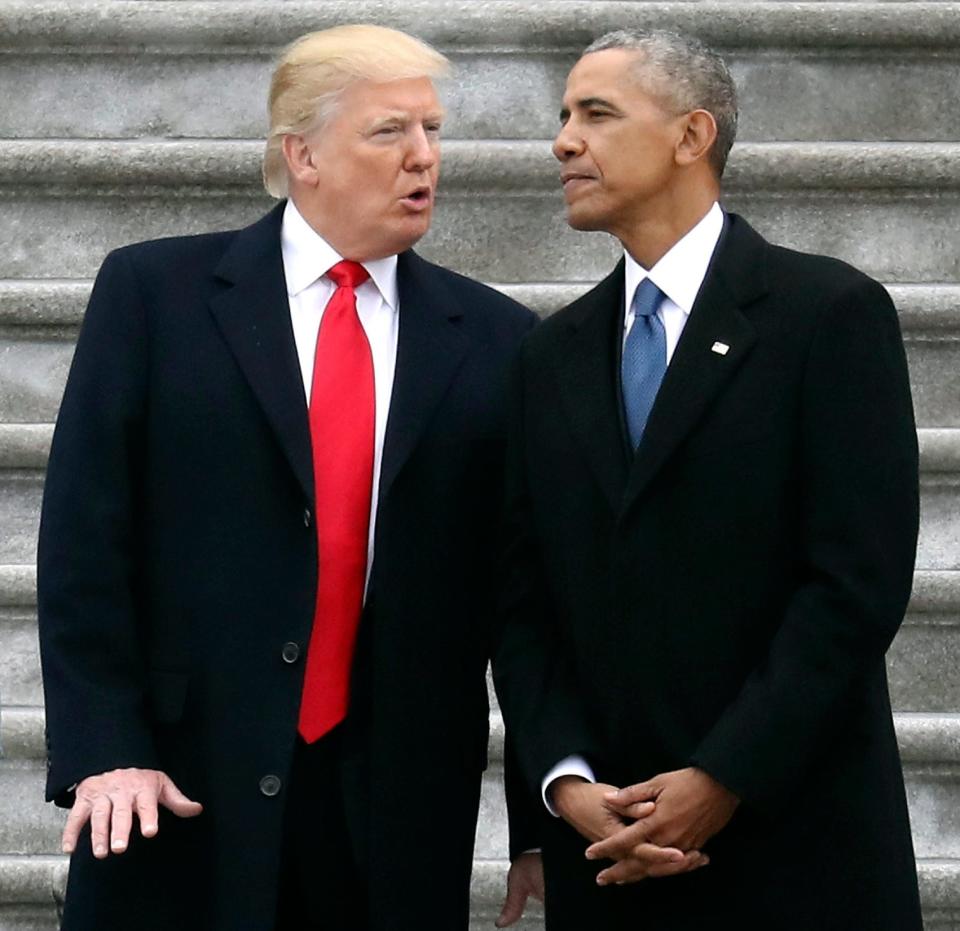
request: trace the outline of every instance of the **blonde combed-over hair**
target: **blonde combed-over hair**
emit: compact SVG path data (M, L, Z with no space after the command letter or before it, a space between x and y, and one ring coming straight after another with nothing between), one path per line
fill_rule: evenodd
M400 31L370 24L340 26L304 35L291 44L283 53L273 73L269 95L270 128L263 159L262 170L264 185L272 197L283 198L288 194L288 173L282 149L283 136L290 134L307 134L319 130L335 111L340 93L353 82L364 79L379 82L423 77L438 78L448 74L450 67L447 58L424 42Z

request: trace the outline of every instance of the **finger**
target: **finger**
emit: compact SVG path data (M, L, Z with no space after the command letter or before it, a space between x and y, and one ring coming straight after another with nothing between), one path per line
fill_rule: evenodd
M688 851L683 860L678 862L652 865L647 872L651 878L658 878L693 871L709 864L709 856L698 851Z
M200 814L203 809L201 804L188 798L180 790L169 777L163 776L158 802L179 817L193 817Z
M81 830L90 817L91 807L86 799L77 798L67 817L62 837L62 849L64 853L70 854L75 850Z
M136 795L135 802L141 835L146 838L153 838L158 832L158 811L156 793L151 789L142 789Z
M99 795L94 801L90 820L91 824L91 844L95 858L102 859L108 855L107 843L109 834L112 808L110 798L105 795Z
M689 872L709 862L708 858L698 851L690 851L679 861L667 863L650 863L629 858L621 861L601 871L597 877L597 882L600 886L629 884L647 878L657 878Z
M604 799L619 806L627 805L645 801L654 801L660 793L662 787L654 782L644 782L606 793Z
M522 917L527 899L527 891L518 883L508 884L507 894L500 914L494 925L499 928L504 928L514 924Z
M605 805L607 809L622 817L637 820L650 816L656 809L656 804L652 801L622 804L605 799Z
M589 846L586 851L586 859L622 859L626 856L634 856L634 850L641 845L645 845L655 850L670 850L674 848L663 848L647 843L651 832L656 829L657 825L648 820L636 822L625 827L616 833Z
M127 849L130 832L132 825L132 795L128 792L112 797L112 812L111 825L110 848L114 853L122 853Z

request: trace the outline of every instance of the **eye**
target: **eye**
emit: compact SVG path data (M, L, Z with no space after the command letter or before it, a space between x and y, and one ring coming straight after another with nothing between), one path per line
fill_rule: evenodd
M595 121L601 120L611 115L608 111L596 109L590 109L587 113L588 119Z

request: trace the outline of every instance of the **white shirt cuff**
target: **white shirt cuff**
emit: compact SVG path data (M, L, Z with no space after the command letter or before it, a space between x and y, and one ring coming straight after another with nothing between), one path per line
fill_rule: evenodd
M549 790L552 783L559 778L565 776L578 776L591 783L596 783L596 778L594 772L584 758L578 755L572 755L563 759L552 768L543 779L541 788L543 803L553 817L559 817L558 813L554 808L549 799Z

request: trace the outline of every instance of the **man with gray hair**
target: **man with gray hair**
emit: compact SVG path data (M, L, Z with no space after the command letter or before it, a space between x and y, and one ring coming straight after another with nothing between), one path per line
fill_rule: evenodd
M910 591L918 525L917 447L906 363L895 309L883 287L842 262L776 247L719 205L720 181L737 126L736 88L721 59L696 41L669 33L621 32L606 35L588 48L569 74L555 146L570 226L613 233L623 245L624 257L607 279L531 333L521 349L508 432L508 523L503 637L493 668L501 702L528 775L555 816L543 843L548 931L684 931L731 927L785 931L920 931L921 921L909 821L887 690L884 654L901 622Z
M491 646L496 524L501 505L504 373L534 315L483 285L426 262L411 250L430 225L438 177L443 112L432 81L448 70L444 56L408 35L375 26L345 26L304 36L287 50L273 75L264 177L269 192L286 200L247 229L133 245L108 255L94 286L59 415L47 476L39 550L39 611L49 748L48 798L71 808L62 844L72 857L63 924L64 931L241 931L391 931L467 929L474 837L489 725L485 670ZM514 821L511 897L500 924L516 920L539 877L538 837Z

